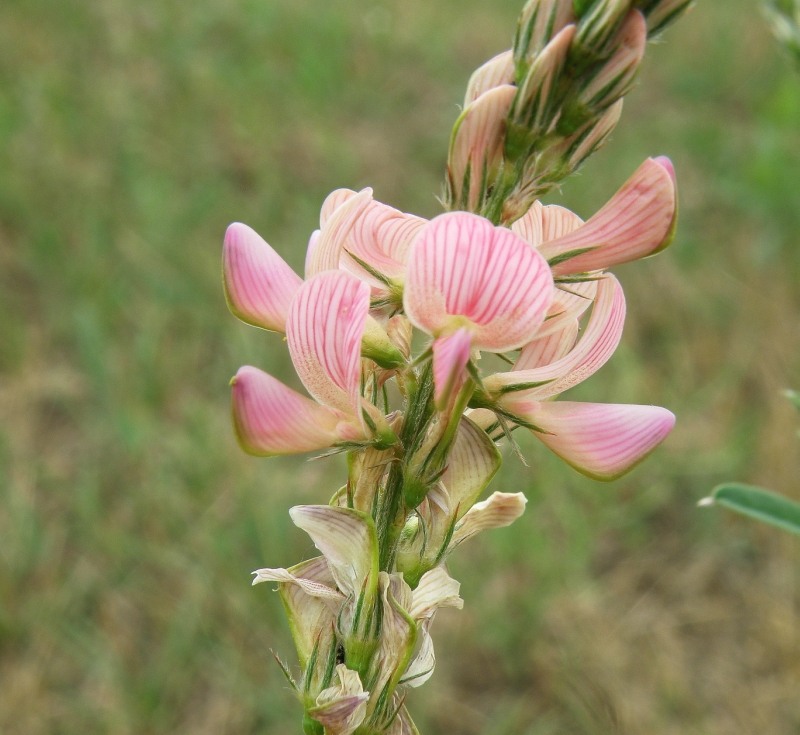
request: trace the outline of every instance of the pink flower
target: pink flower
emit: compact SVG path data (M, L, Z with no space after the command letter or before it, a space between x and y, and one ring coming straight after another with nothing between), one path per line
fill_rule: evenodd
M575 318L561 328L535 340L524 347L512 371L496 374L485 379L484 387L492 396L497 411L508 419L528 428L549 448L582 473L600 480L611 480L625 473L650 453L666 436L674 425L675 416L664 408L649 406L564 402L550 400L593 374L611 357L621 338L625 314L625 302L621 287L615 277L607 273L596 282L596 298L582 336L578 340L578 322Z
M585 223L567 209L535 203L525 215L512 225L512 229L537 248L550 264L556 277L598 270L652 255L668 246L673 236L676 218L676 193L674 168L667 157L648 158L607 203Z
M342 271L328 271L313 277L298 288L290 304L286 320L286 336L293 363L300 379L315 401L303 396L257 368L246 366L240 369L232 382L233 417L237 435L244 449L250 453L265 456L318 450L343 442L363 442L371 438L362 413L364 409L360 392L361 364L361 343L369 309L369 287L354 277Z
M520 347L533 339L540 327L552 299L553 285L549 267L535 249L507 228L495 227L486 219L466 212L455 212L438 216L422 228L410 251L403 300L406 314L413 325L434 336L433 354L437 404L446 403L446 396L463 381L463 375L470 349L502 352Z

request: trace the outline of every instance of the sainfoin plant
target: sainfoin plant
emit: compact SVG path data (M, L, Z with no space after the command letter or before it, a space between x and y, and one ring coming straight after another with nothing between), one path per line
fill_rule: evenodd
M310 536L321 555L288 568L259 568L253 581L276 584L287 612L300 666L283 668L302 705L304 733L334 735L418 732L404 704L407 688L423 685L435 670L431 625L439 607L463 607L458 582L447 573L448 555L481 531L510 525L525 510L524 494L495 492L481 499L501 463L500 444L515 446L514 433L525 429L581 473L603 481L619 477L648 455L672 429L675 416L659 406L588 403L561 399L561 395L593 374L611 357L621 339L626 309L621 285L608 268L657 253L672 240L676 218L676 183L672 163L662 156L645 160L600 210L585 221L564 207L541 204L541 196L571 173L608 138L620 115L623 97L632 86L647 41L689 6L686 0L530 0L521 12L512 48L483 65L473 74L450 140L443 212L429 221L374 200L371 190L334 190L322 204L319 229L311 234L302 278L256 232L239 222L227 228L222 267L230 311L247 323L282 334L306 396L253 366L242 367L231 382L234 428L244 450L255 455L345 453L348 474L336 488L320 489L328 503L291 508L291 521Z

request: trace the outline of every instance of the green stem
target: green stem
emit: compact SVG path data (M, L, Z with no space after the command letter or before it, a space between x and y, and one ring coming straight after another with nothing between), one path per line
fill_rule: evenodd
M403 488L404 484L403 465L402 461L395 461L390 469L385 489L375 519L378 539L379 555L379 570L390 571L394 561L397 541L407 519L407 510L405 506ZM427 362L418 376L409 371L406 382L408 387L407 404L408 408L400 434L401 445L405 456L410 456L425 436L425 429L432 415L433 387L431 362Z

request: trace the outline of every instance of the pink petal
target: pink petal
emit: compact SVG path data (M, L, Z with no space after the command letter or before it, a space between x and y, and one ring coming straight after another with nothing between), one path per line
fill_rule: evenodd
M537 251L507 228L495 227L486 219L466 212L453 212L436 217L421 230L411 250L404 294L404 304L407 316L415 326L435 336L464 325L471 331L473 347L499 352L514 349L531 340L541 325L553 295L553 283L549 268Z
M542 207L542 237L544 243L548 243L553 240L567 235L575 231L583 224L583 220L577 215L568 209L557 205L547 205Z
M591 248L586 252L553 265L553 274L560 275L591 271L638 259L654 253L666 246L671 238L676 210L676 189L671 169L661 159L647 159L606 205L577 230L542 245L540 252L550 261L569 252Z
M389 279L399 279L404 275L410 246L426 220L400 211L379 202L373 200L352 227L343 249L368 265ZM342 264L361 278L379 287L384 285L361 267L355 259L344 256Z
M509 386L547 381L544 385L524 391L525 397L541 399L556 395L581 382L598 370L612 355L619 343L624 325L625 303L623 291L618 281L610 273L598 280L597 297L583 335L572 350L563 357L550 364L531 369L518 370L494 375L484 380L484 386L490 393ZM503 403L515 400L520 394L512 392L502 397Z
M592 280L582 282L565 284L554 289L553 300L549 309L543 325L537 333L537 339L553 332L559 331L573 322L591 307L596 297L597 287L597 281Z
M369 286L344 271L327 271L315 276L301 286L292 302L286 326L287 342L296 371L309 393L319 401L348 415L360 417L360 388L361 344L369 309Z
M515 371L532 369L548 365L566 356L574 346L578 336L579 326L577 319L573 319L561 329L534 340L523 348L514 366Z
M261 456L269 456L314 451L329 447L342 438L338 429L341 419L335 412L294 391L266 373L253 367L245 366L240 369L232 381L232 408L235 431L241 445L248 453Z
M553 451L580 472L600 480L612 480L622 475L643 459L668 435L675 423L675 416L666 409L655 406L561 402L542 402L529 413L530 421L547 433L536 433L537 437Z
M542 215L543 205L537 200L531 206L524 215L515 221L511 226L512 231L516 233L534 247L538 248L543 241L542 231Z
M240 223L234 223L229 226L226 232L223 251L223 277L226 297L231 312L244 322L270 330L283 332L290 303L302 280L268 244L252 228Z
M367 188L352 196L338 193L346 190L338 190L333 193L333 205L342 200L329 216L320 218L325 221L320 230L320 233L313 246L309 251L306 262L306 279L327 270L336 270L339 266L339 261L343 253L343 249L352 228L372 200L372 190Z
M512 224L511 229L536 248L540 248L543 244L572 232L582 225L583 221L575 214L566 208L556 205L543 205L537 199L524 215Z
M340 206L353 197L358 193L348 188L341 188L333 191L327 196L323 202L320 212L320 228L324 227L331 216Z
M466 367L470 359L471 343L471 337L468 329L460 329L447 336L437 338L433 344L433 369L435 392L435 403L438 410L444 410L453 396L457 394L463 385L467 376Z

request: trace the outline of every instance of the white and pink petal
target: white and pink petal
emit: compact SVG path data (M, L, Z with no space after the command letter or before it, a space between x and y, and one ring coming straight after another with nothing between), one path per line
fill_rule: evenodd
M345 271L326 271L315 276L301 286L292 302L287 321L287 341L292 360L299 377L311 395L323 404L361 421L360 402L361 350L362 340L369 311L369 286Z
M291 300L303 281L262 237L248 226L240 223L233 223L227 228L223 250L223 279L226 298L231 312L244 322L273 331L283 332Z
M535 435L555 453L580 472L599 480L612 480L624 474L641 461L661 443L673 428L675 416L665 408L645 405L604 404L555 401L529 405L526 417L544 432Z
M556 395L583 381L605 364L618 346L623 331L625 315L625 302L623 290L616 278L610 274L605 274L597 283L597 295L585 331L573 348L562 357L549 364L538 367L495 374L484 379L484 387L489 393L502 394L501 404L515 397L514 391L523 390L525 398L542 399ZM532 386L523 389L518 386Z
M660 158L646 160L612 198L609 202L579 228L569 233L543 243L539 251L553 264L553 274L560 275L578 273L602 269L651 255L668 245L673 233L676 210L676 192L674 170L668 159Z
M507 228L495 227L487 219L465 212L452 212L437 217L422 228L411 250L404 293L404 304L407 316L416 327L436 336L462 326L471 330L473 347L498 352L514 349L532 340L543 321L553 296L553 283L549 268L537 251Z
M340 441L363 438L358 427L347 423L340 414L296 392L263 371L250 366L243 366L231 382L233 423L238 440L246 452L259 456L269 456L317 451L331 446Z

